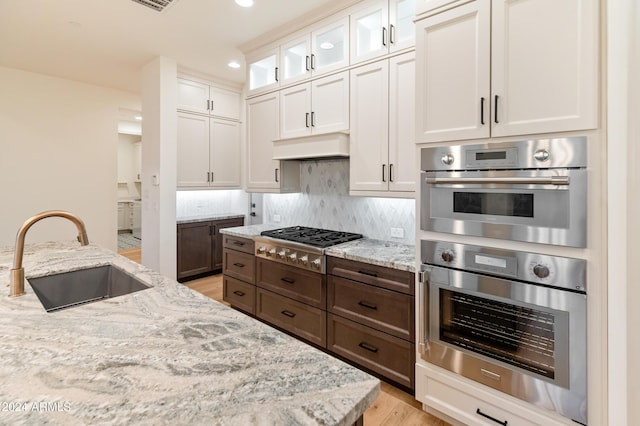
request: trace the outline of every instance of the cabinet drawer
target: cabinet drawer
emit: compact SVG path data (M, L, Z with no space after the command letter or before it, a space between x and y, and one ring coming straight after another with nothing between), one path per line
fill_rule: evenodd
M223 276L223 300L227 302L234 307L251 314L255 314L255 286L228 276Z
M329 313L328 315L327 348L338 355L342 356L376 372L389 379L409 388L414 389L415 345L398 338Z
M409 341L415 342L414 329L414 298L408 295L333 276L328 276L328 289L327 310L333 313Z
M224 248L229 248L233 250L240 251L254 255L254 244L253 240L224 234L223 243Z
M344 259L327 256L327 273L333 275L396 291L412 295L414 295L414 274L410 272Z
M223 268L224 274L252 284L255 282L255 259L253 255L233 250L225 249L223 256Z
M326 312L257 287L256 312L256 316L274 325L290 332L310 342L326 348Z
M308 304L321 309L326 309L326 279L324 275L307 271L302 269L262 259L263 258L256 258L256 285L267 289L295 300Z

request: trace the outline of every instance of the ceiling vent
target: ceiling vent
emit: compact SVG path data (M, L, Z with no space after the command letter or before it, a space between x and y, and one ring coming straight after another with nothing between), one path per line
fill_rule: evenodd
M158 12L162 12L166 8L178 0L131 0L137 3L146 6Z

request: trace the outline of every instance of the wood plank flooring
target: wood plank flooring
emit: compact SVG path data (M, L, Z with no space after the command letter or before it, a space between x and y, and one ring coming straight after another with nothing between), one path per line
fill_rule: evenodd
M381 380L381 391L379 396L364 414L364 426L450 426L448 423L423 411L421 407L421 403L414 399L413 396ZM222 303L227 303L222 300L222 275L220 274L189 281L184 283L188 287ZM141 263L141 249L127 249L119 251L120 254L136 262Z

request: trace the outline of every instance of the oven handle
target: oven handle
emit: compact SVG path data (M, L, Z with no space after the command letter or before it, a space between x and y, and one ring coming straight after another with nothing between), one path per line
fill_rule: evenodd
M442 184L507 184L550 185L569 185L570 180L569 176L553 176L549 177L528 177L481 178L432 178L428 177L424 179L426 183L435 185Z
M418 275L419 279L417 299L419 304L418 309L418 350L423 356L429 349L428 340L428 328L426 322L426 313L428 309L428 292L427 285L431 268L422 264L422 269Z

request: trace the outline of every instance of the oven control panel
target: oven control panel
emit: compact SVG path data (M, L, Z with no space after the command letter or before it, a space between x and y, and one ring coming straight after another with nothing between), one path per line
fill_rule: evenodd
M255 239L255 256L268 260L289 265L310 271L324 274L326 271L325 257L321 250L316 251L312 248L301 247L297 244L288 242L284 243L280 243L264 238Z

